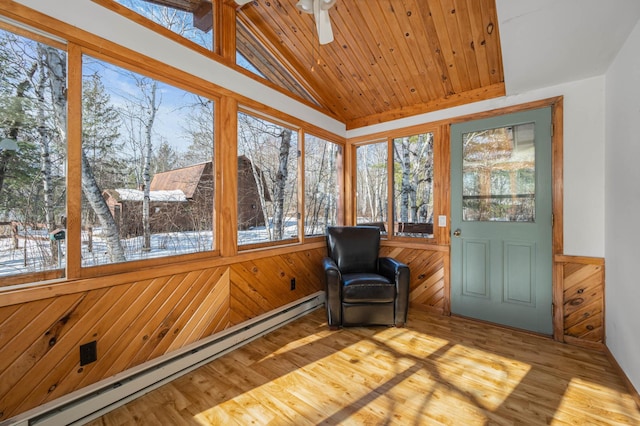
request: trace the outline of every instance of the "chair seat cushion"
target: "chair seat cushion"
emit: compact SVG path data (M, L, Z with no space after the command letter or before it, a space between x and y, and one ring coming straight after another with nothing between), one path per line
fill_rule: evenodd
M343 302L348 303L386 303L394 301L396 293L396 286L385 277L374 273L353 273L343 275Z

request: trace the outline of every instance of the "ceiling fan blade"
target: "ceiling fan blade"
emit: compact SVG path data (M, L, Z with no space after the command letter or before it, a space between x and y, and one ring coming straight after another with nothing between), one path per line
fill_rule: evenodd
M321 45L330 43L334 40L332 28L328 10L321 8L321 0L314 0L313 7L314 16L319 42Z

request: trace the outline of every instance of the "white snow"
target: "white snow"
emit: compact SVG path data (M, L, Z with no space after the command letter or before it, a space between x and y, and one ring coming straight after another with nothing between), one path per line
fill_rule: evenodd
M188 200L182 190L154 190L156 191L149 191L150 201L165 202L185 202ZM143 191L134 189L124 189L123 188L114 190L118 192L121 201L143 201L144 193Z

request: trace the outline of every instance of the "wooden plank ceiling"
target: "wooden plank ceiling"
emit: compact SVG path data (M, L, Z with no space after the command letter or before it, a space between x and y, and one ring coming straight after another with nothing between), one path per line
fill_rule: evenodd
M267 50L281 64L262 64L262 69L283 67L293 76L308 95L298 95L306 99L313 98L322 110L353 128L504 95L504 79L495 0L340 0L329 10L335 41L319 46L312 15L300 13L296 8L297 0L254 0L237 11L239 28L237 42L239 51L256 51L255 42Z

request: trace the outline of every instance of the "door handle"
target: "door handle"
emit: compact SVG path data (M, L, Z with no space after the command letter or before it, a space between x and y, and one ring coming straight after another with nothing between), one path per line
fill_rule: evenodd
M453 234L455 237L460 237L461 233L461 231L459 228L457 229L453 232Z

